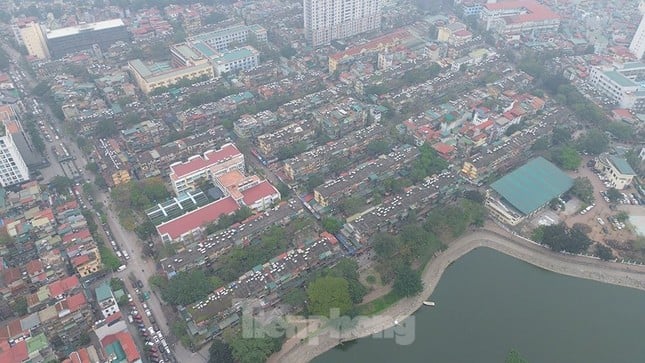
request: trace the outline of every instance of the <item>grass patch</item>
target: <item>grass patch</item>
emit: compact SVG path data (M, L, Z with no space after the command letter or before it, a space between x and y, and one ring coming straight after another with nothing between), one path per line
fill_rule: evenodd
M401 296L396 293L392 291L383 296L363 305L360 305L357 307L359 315L371 316L378 313L386 309L394 304L400 300Z

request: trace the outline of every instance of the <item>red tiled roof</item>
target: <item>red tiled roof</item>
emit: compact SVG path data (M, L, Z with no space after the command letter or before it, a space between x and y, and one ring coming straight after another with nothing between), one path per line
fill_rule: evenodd
M75 288L80 286L79 279L75 276L70 276L61 280L58 280L48 285L49 292L51 297L58 296Z
M130 333L126 331L122 331L117 333L110 335L105 336L101 341L101 345L104 347L113 343L118 340L123 350L126 355L126 360L130 363L135 361L141 358L140 354L136 347L135 343Z
M510 23L519 23L535 21L540 21L554 19L559 19L560 17L557 13L553 12L550 8L544 5L540 4L533 0L519 0L515 1L511 0L512 1L505 1L494 3L487 3L482 5L489 10L505 10L525 8L529 13L518 15L505 17L505 20Z
M440 153L440 154L447 155L454 151L455 149L455 147L444 143L436 143L438 144L434 144L433 147L436 151Z
M15 268L8 268L4 270L3 277L4 283L8 285L16 281L20 280L21 276L21 273L19 269L14 267Z
M24 340L9 348L10 349L0 351L0 362L7 363L21 363L29 358L27 346L26 342Z
M384 45L392 45L405 39L410 37L410 33L406 30L398 30L393 32L376 38L364 44L353 47L342 52L339 52L328 56L338 61L344 58L360 54L367 51L371 51L376 49Z
M41 261L39 260L30 260L26 265L26 270L29 276L32 276L37 274L43 271L43 265Z
M336 237L330 233L325 231L321 233L321 237L325 238L326 239L333 245L338 243L338 241Z
M193 211L183 215L173 220L164 223L158 226L157 229L160 235L168 234L170 238L175 239L181 236L216 220L222 215L232 213L237 210L239 206L232 197L228 197L206 205Z
M91 234L89 230L86 228L75 233L71 233L64 235L62 239L64 244L66 244L70 242L72 242L72 240L76 238L78 240L85 240L89 238L91 238Z
M279 193L275 187L266 180L254 186L242 191L243 196L243 200L246 205L251 205L257 201L266 197L274 195Z
M211 150L206 152L203 156L199 155L188 160L187 162L175 164L170 166L171 172L171 178L180 178L184 176L214 165L227 158L241 154L240 152L234 144L227 144L222 146L219 150Z
M72 265L75 267L77 267L86 263L90 261L90 257L86 254L87 255L82 255L75 257L71 260Z
M68 362L73 363L92 363L88 352L86 348L80 348L80 349L74 352L70 353L69 358L62 362L64 362L64 363Z
M111 315L106 318L106 324L108 324L108 325L112 322L121 319L122 315L120 311L117 311L117 312Z
M67 305L70 311L74 312L78 310L83 306L87 304L87 301L84 294L82 292L71 296L66 299Z

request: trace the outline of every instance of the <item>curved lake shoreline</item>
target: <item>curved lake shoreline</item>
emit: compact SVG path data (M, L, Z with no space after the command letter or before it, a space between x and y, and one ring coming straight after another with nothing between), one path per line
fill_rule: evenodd
M638 289L645 290L645 265L629 265L600 261L596 259L555 253L546 248L500 230L482 229L470 233L454 241L428 264L422 275L425 290L418 296L401 300L376 316L361 322L357 328L344 332L342 339L330 336L328 327L308 336L315 336L315 344L295 338L285 343L282 350L271 357L269 362L298 362L309 361L342 342L371 335L393 326L395 320L401 321L415 312L432 293L446 268L455 261L476 248L487 247L546 270L565 275Z

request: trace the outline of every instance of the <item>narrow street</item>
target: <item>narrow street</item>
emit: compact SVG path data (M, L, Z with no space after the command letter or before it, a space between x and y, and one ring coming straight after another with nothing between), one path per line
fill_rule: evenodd
M132 273L137 280L141 280L144 285L143 291L152 291L147 280L156 273L156 264L152 259L143 259L141 246L137 237L134 233L124 229L118 221L118 215L110 204L108 192L96 188L96 200L102 202L105 208L107 219L113 238L122 249L128 251L131 257L127 264L127 268L123 271L111 275L120 278L128 285L129 281L128 276ZM66 133L60 132L60 140L45 141L46 153L51 165L41 170L46 182L59 175L66 175L62 166L51 151L51 146L57 142L64 144L68 151L74 158L74 163L84 180L91 180L85 167L88 162L86 158L75 142ZM162 310L160 299L152 292L150 299L146 302L155 318L164 336L169 336L170 332L169 322ZM200 353L193 353L184 348L180 343L176 343L172 348L177 362L206 362L208 355L207 350ZM42 107L45 115L41 116L52 120L50 127L65 130L62 120L58 120L52 112L48 105L42 102ZM0 43L0 45L16 63L16 68L21 55L5 43ZM31 90L37 83L28 72L24 72L26 84L24 85L26 90ZM139 312L144 313L140 305L137 301Z

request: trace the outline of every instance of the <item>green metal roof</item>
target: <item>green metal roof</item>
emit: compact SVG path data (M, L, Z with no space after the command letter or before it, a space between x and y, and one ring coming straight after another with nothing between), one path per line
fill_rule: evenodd
M617 168L620 173L628 175L634 175L636 174L632 168L624 158L620 158L616 156L612 155L609 157L612 164Z
M554 198L569 190L573 184L573 179L567 175L553 164L542 157L538 157L530 161L521 167L508 174L492 184L491 187L512 205L522 213L528 215L541 207Z
M617 71L607 71L606 70L605 75L620 86L623 87L630 87L637 86L637 84L633 81L626 77L621 73Z
M105 346L105 351L106 353L113 363L127 362L126 355L119 341L115 340L112 344Z
M110 287L107 281L97 287L95 290L97 301L99 302L112 298L112 292Z

